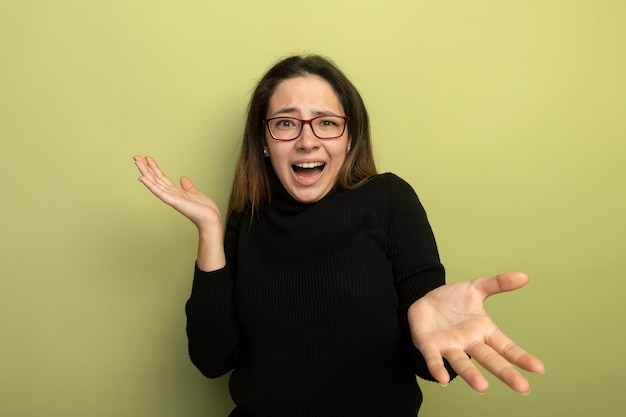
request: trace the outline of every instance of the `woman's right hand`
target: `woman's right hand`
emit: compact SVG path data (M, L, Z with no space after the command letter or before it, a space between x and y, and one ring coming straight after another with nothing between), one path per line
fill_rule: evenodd
M178 211L194 223L198 229L200 237L200 242L197 262L199 268L207 271L221 268L225 262L223 251L223 231L222 218L218 207L213 200L203 193L196 189L191 180L185 176L180 179L180 185L175 184L163 173L154 159L150 157L134 156L135 163L141 174L139 181L162 201Z
M180 185L173 183L162 171L155 160L150 157L135 156L134 159L136 165L142 175L139 179L150 191L162 201L178 211L190 220L201 230L204 228L214 228L218 223L220 228L222 223L221 216L218 208L214 201L198 190L195 187L190 179L186 177L180 178Z

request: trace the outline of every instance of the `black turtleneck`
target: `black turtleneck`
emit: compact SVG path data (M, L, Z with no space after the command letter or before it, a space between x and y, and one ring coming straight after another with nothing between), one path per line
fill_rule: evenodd
M225 235L226 268L211 272L195 271L192 292L186 307L190 357L194 363L207 377L216 377L233 370L229 388L236 407L231 416L260 417L295 417L368 416L415 417L421 403L421 394L414 375L432 380L420 355L411 343L405 314L410 304L431 290L444 284L444 271L426 215L413 189L403 180L392 174L381 174L356 189L332 192L316 203L302 205L283 192L252 223L248 215L232 215L228 222Z

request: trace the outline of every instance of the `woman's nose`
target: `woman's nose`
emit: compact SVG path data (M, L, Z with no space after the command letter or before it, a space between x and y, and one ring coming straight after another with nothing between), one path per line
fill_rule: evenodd
M307 149L315 149L319 147L320 141L318 137L313 133L311 125L308 124L303 126L300 136L297 140L298 140L298 144L300 148Z

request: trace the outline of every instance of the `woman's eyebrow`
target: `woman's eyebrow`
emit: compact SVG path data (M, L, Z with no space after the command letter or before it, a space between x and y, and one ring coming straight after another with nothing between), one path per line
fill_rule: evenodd
M281 114L289 114L298 113L299 111L300 110L294 107L285 107L287 108L280 109L272 113L270 117L274 117ZM322 110L317 110L312 113L316 116L339 116L335 112Z
M291 114L299 112L297 111L299 110L294 107L287 107L278 110L271 114L271 117L274 117L280 114Z

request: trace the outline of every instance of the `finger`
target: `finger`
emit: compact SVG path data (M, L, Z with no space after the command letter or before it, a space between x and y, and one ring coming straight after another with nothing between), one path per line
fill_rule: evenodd
M426 348L420 351L425 360L427 367L433 378L443 385L447 385L450 381L450 375L445 367L443 359L439 350L435 348Z
M485 298L497 294L516 290L522 287L528 283L529 279L528 275L522 272L510 272L497 275L489 278L485 278L474 280L474 283L485 296Z
M133 158L136 165L142 175L139 177L139 181L145 185L151 192L165 202L167 191L172 184L162 173L153 158L148 157L144 157L136 155ZM160 172L161 180L154 175L159 175ZM168 180L166 182L162 179Z
M483 343L478 343L467 352L480 364L487 370L514 390L521 393L527 393L530 389L529 382L512 366L510 362L489 346Z
M452 367L457 373L462 378L475 390L481 393L483 393L487 391L489 385L487 380L472 362L466 353L460 349L455 349L449 351L444 355Z
M172 185L172 182L162 171L155 160L151 157L147 155L146 161L151 173L155 180L155 182L159 182L167 186Z
M196 191L196 188L192 181L188 178L189 177L184 176L180 178L180 183L182 187L185 191Z
M150 169L147 162L144 157L140 156L135 156L133 157L135 164L142 175L142 176L146 176L150 175Z
M545 374L545 366L542 361L533 355L527 352L516 361L512 363L514 363L521 368L527 371L536 373L541 374Z
M163 182L159 181L153 167L147 158L136 156L134 159L135 163L141 174L139 181L146 185L156 185Z
M525 350L515 343L503 333L498 330L486 339L486 343L494 349L509 362L527 371L541 374L545 372L545 368L542 362L537 358Z

